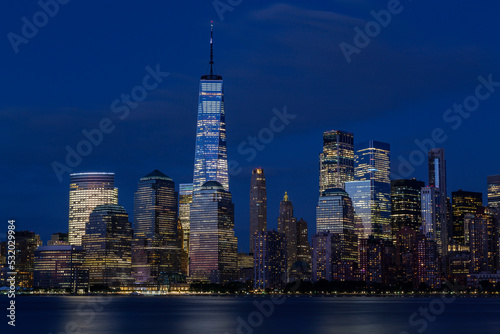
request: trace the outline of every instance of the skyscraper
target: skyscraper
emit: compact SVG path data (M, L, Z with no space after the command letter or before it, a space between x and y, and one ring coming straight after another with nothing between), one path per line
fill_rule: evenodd
M441 194L438 188L432 187L425 187L421 189L421 199L422 221L422 234L424 234L428 240L432 240L437 244L438 248L438 253L442 255L441 251L442 249L442 227L440 218L441 202Z
M252 171L250 191L250 253L254 253L254 237L257 232L267 230L267 200L266 181L263 168L256 168Z
M311 256L311 252L310 245L308 239L308 226L305 220L301 218L301 219L297 221L297 261L305 262L310 266Z
M344 184L345 182L354 180L354 141L352 133L342 131L332 130L323 133L323 151L320 155L320 171L319 190L320 194L327 189L336 188L344 188Z
M344 261L357 261L358 255L357 237L355 233L354 218L354 212L352 202L347 193L343 189L337 188L324 191L319 199L318 205L316 211L316 227L317 233L328 232L336 234L340 236L339 247L339 260Z
M177 224L177 195L175 191L175 185L172 179L156 169L140 179L134 198L134 213L133 274L137 283L158 283L158 279L161 273L180 273L180 248ZM136 256L142 252L144 252L143 256Z
M390 163L390 145L386 143L371 140L364 143L355 144L355 181L370 181L370 195L371 203L360 203L363 199L358 198L356 202L349 191L347 191L353 200L355 211L357 206L365 207L370 206L372 213L369 223L372 224L370 233L378 238L390 239L392 235L391 230L391 202ZM361 196L366 199L369 196Z
M82 242L85 253L85 259L84 266L89 272L89 285L104 285L112 287L126 286L132 284L131 265L132 265L131 256L132 230L128 215L124 208L118 205L98 205L92 212L89 217L89 221L86 226L86 233L82 238Z
M441 231L440 236L441 240L437 241L439 254L446 255L448 251L448 239L452 232L451 229L451 225L448 221L447 194L446 160L444 154L444 149L440 148L432 149L428 152L429 185L429 186L437 188L440 196L438 212L439 227Z
M210 74L202 75L200 83L198 110L196 140L194 172L193 184L194 190L200 189L203 184L208 181L217 181L223 186L225 190L229 191L226 136L223 81L222 76L214 74L213 47L213 23L210 44L211 48L210 57Z
M16 281L16 285L23 288L30 288L33 286L34 264L34 254L38 246L42 245L40 238L40 236L30 231L15 231L15 238L16 254L15 259L15 268L17 272Z
M464 244L464 219L466 214L470 213L474 214L478 208L482 206L482 193L464 191L460 189L459 191L452 192L452 208L453 230L453 239L456 243L460 244Z
M118 189L114 187L114 173L75 173L70 175L69 208L69 230L68 237L70 245L82 246L82 236L85 235L86 224L89 219L89 215L96 206L107 204L118 204Z
M191 207L190 218L190 223L191 227L189 248L189 265L190 277L192 281L196 281L216 283L225 283L237 279L237 239L234 234L234 206L230 192L224 189L222 185L216 181L208 181L198 190L194 191L193 200Z
M193 183L186 183L184 184L179 184L179 221L181 225L182 229L182 252L183 258L188 258L189 246L190 224L190 207L192 202L193 196ZM181 268L183 273L188 274L188 261L181 261Z
M293 215L293 205L288 196L286 191L284 197L280 204L280 210L278 220L278 232L285 234L288 267L287 270L297 261L297 219Z
M417 233L419 233L422 224L421 201L421 190L425 185L424 181L419 181L415 179L402 179L391 181L391 209L392 213L391 215L393 234L395 235L399 230L405 226L410 228Z
M487 177L487 182L488 202L488 206L493 207L500 208L500 175L492 175Z
M286 281L287 261L285 235L274 230L268 231L258 231L255 236L254 243L254 288L263 290L268 288L271 289L282 289Z

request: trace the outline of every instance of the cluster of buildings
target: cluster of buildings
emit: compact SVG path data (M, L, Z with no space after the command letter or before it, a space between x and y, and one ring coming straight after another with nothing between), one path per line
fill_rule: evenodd
M115 186L114 173L76 173L71 175L69 190L69 216L68 233L55 233L44 247L38 235L29 231L16 231L16 282L24 288L64 289L74 292L105 288L113 288L129 291L183 291L189 289L189 282L203 282L221 284L237 281L246 282L258 290L280 290L292 281L355 281L388 286L434 289L440 289L445 280L476 288L485 280L495 284L500 282L500 175L488 177L487 207L481 193L460 190L448 193L444 149L436 148L428 152L429 183L413 179L391 180L390 144L374 141L356 143L352 133L334 130L323 133L323 150L319 156L319 190L315 224L316 232L309 240L307 222L294 216L293 203L286 192L280 204L276 230L268 229L266 177L262 167L252 170L250 189L250 253L238 253L238 241L234 233L234 205L229 187L223 78L213 73L213 38L211 44L210 73L201 77L200 83L193 182L176 185L170 177L156 170L139 179L134 197L133 224L125 209L118 202L118 190ZM5 242L0 245L0 286L7 277L7 248Z

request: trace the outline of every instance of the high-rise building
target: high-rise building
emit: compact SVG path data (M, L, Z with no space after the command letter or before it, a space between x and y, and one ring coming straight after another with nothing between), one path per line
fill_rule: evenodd
M184 184L179 184L179 221L181 225L182 229L182 259L187 259L189 250L190 218L190 207L192 202L193 196L193 183L186 183ZM189 274L188 265L188 260L184 261L181 261L181 271L185 274Z
M338 234L340 238L339 251L339 259L342 261L357 261L358 255L357 237L355 233L354 218L354 212L352 202L347 193L343 189L337 188L324 190L319 200L316 212L316 227L317 233L328 232Z
M287 271L297 260L297 218L293 216L293 205L288 196L286 191L284 197L280 204L280 208L278 220L278 232L283 233L285 236L287 255L287 260L288 266Z
M368 283L383 283L383 279L385 278L384 265L384 248L385 250L384 240L379 238L375 238L372 236L367 239L360 239L358 244L359 250L359 271L361 280L362 280Z
M460 244L464 244L464 218L467 213L475 213L478 208L482 206L482 193L464 191L460 189L459 191L452 192L452 210L453 232L453 239L456 243Z
M446 255L448 251L449 238L452 232L452 224L448 220L447 191L446 161L444 154L444 149L440 148L432 149L428 152L429 185L431 187L437 188L439 195L438 217L439 223L438 223L440 230L440 241L438 241L438 252L442 255Z
M305 220L301 218L301 219L297 221L297 261L306 262L310 267L311 255L311 251L309 242L308 237L308 226Z
M333 265L336 258L338 259L338 247L336 247L339 233L338 235L328 232L317 232L312 238L312 274L311 278L312 282L316 282L320 280L326 280L331 281L333 273Z
M175 185L172 179L156 169L140 179L134 198L134 215L133 272L136 283L156 284L162 274L171 273L180 273L180 266L181 246L179 242L177 211L177 195L175 191Z
M250 253L254 253L254 237L257 232L267 230L267 200L266 181L263 168L255 168L252 172L250 190Z
M498 213L487 207L481 207L473 214L469 213L465 215L465 239L468 243L470 247L470 273L491 272L495 272L498 267L498 242L499 238L497 222L495 220L499 216L495 217Z
M492 175L487 177L487 184L488 202L488 206L491 207L500 208L500 175Z
M16 281L16 285L22 288L29 288L33 287L34 263L34 255L37 247L42 246L42 242L40 236L30 231L15 231L15 238L16 251L15 262L15 268L17 272Z
M416 239L413 263L414 264L413 277L413 285L414 289L421 288L423 285L434 290L440 288L441 284L439 272L439 264L436 246L436 242L428 238L422 234L418 234Z
M81 290L86 291L88 287L88 270L84 268L84 257L85 253L82 246L58 245L42 246L35 251L34 270L34 287L49 289L69 289L75 293Z
M69 208L69 227L68 240L70 245L82 246L82 236L85 235L86 225L89 220L89 215L96 206L108 204L118 204L118 189L114 187L114 173L75 173L70 175Z
M383 183L388 184L391 182L390 177L391 170L390 165L390 144L372 140L364 143L359 143L355 145L355 179L360 181L367 180L372 180Z
M216 181L208 181L198 190L194 191L190 214L189 271L191 280L196 281L216 283L225 283L237 279L237 239L234 234L234 206L231 193Z
M132 231L127 212L122 206L109 204L96 206L89 217L89 221L86 226L86 232L82 239L82 243L85 251L85 261L84 266L89 272L89 285L102 285L113 287L127 286L132 284L131 265L131 255Z
M352 133L342 131L332 130L323 133L323 151L320 155L320 171L319 190L320 194L327 189L336 188L344 188L344 183L350 181L354 181L354 137Z
M414 256L413 254L415 250L417 232L412 228L408 226L404 226L395 233L396 256L395 260L398 271L398 277L402 282L407 283L412 283L414 265L413 264Z
M229 191L226 133L223 80L222 76L214 74L213 47L213 23L212 28L210 44L211 48L210 61L210 74L202 75L200 83L198 110L196 140L194 172L193 184L194 190L199 190L206 181L217 181L223 186L225 190Z
M391 181L391 212L392 227L394 234L405 226L410 228L417 233L419 233L422 224L421 201L421 190L425 185L424 181L419 181L415 179L402 179Z
M259 290L272 289L283 289L286 281L287 261L287 255L285 237L284 233L281 233L274 230L268 231L258 231L254 239L254 288Z
M441 210L441 198L440 200L441 193L438 188L432 187L425 187L421 189L421 199L422 221L422 232L428 240L434 241L437 245L438 254L442 255L442 237L441 239L442 231L442 222L440 214Z

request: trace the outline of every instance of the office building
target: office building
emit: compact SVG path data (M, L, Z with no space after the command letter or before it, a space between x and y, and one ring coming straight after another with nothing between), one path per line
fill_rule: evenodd
M70 245L82 246L82 238L85 233L86 225L89 220L89 215L96 206L108 204L118 204L118 189L114 187L114 173L75 173L70 175L69 208L69 227L68 240Z
M428 152L429 186L436 188L439 193L439 204L437 209L438 217L438 224L440 231L440 239L438 242L438 251L440 255L446 255L448 250L449 237L452 235L452 225L448 218L447 191L446 161L444 154L444 149L440 148L432 149Z
M297 218L293 216L293 205L288 196L286 191L284 197L280 204L280 208L277 226L278 226L277 231L284 234L285 238L287 254L287 258L288 266L287 271L297 260L297 241L298 237L297 224Z
M262 231L257 232L254 241L254 288L260 290L270 289L272 290L276 289L280 290L283 289L286 282L286 273L288 265L287 263L286 238L284 234L274 230Z
M40 236L30 231L15 231L15 246L16 244L15 253L15 269L17 273L16 278L16 286L23 288L29 288L33 287L34 263L34 254L38 246L42 246L42 242Z
M465 191L459 190L452 193L452 211L453 233L452 237L454 242L458 244L465 244L464 235L464 218L467 213L474 214L478 208L482 206L482 193Z
M132 263L131 258L132 231L127 212L122 206L109 204L96 206L90 215L85 234L82 239L83 247L85 251L85 259L84 266L89 272L89 285L95 285L113 287L119 287L131 285L133 281L131 273L131 267Z
M267 230L267 200L266 181L263 168L255 168L252 172L250 190L250 253L254 253L254 237L257 232Z
M421 200L421 188L425 187L425 182L414 179L391 180L391 222L393 232L395 233L406 226L410 228L418 234L422 225Z
M333 188L344 188L344 183L350 181L354 181L354 136L352 133L336 130L332 130L323 133L323 151L320 155L320 170L319 191L321 196L323 191Z
M488 206L491 207L500 208L500 175L492 175L487 177L487 188L488 202Z

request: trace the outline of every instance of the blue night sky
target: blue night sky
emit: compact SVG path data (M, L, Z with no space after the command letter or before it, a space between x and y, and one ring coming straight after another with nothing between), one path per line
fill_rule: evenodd
M67 146L74 149L85 138L81 131L97 128L102 119L109 118L114 128L72 171L77 172L100 171L115 172L120 204L133 216L133 194L139 178L158 168L178 184L192 181L199 78L208 71L210 20L215 24L215 71L224 77L229 160L233 160L243 169L229 180L236 211L235 224L240 250L248 251L248 206L251 169L261 165L265 170L268 188L268 228L276 228L279 203L286 189L294 205L296 217L307 220L312 235L315 228L315 210L318 193L318 156L322 149L322 131L337 129L353 132L357 143L371 139L391 143L393 170L397 176L414 177L427 182L427 169L415 140L430 139L435 128L446 151L449 192L460 189L486 192L486 175L500 174L500 157L497 145L500 103L500 84L479 91L489 96L474 106L478 76L500 83L500 47L498 42L500 3L496 1L402 0L398 7L391 1L346 0L277 2L273 1L246 0L219 16L211 1L69 1L35 33L21 43L16 54L8 36L22 36L23 16L31 22L41 8L36 1L10 0L0 3L0 41L2 96L0 103L0 204L0 220L7 228L7 219L16 217L18 229L28 229L39 233L45 243L53 232L67 232L69 173L64 173L60 182L52 167L54 161L65 164ZM147 66L154 67L170 74L122 119L111 107L113 101L143 83ZM248 138L265 132L274 116L273 108L282 112L285 107L288 113L296 116L248 162L250 154L238 152L238 146L249 149ZM349 64L339 46L343 42L355 46L356 27L364 31L365 25L374 19L370 12L387 9L388 3L395 12L386 27L369 32L373 37L350 55ZM465 100L469 102L470 113L446 112L456 104L462 104ZM400 162L411 158L415 165L410 173Z

